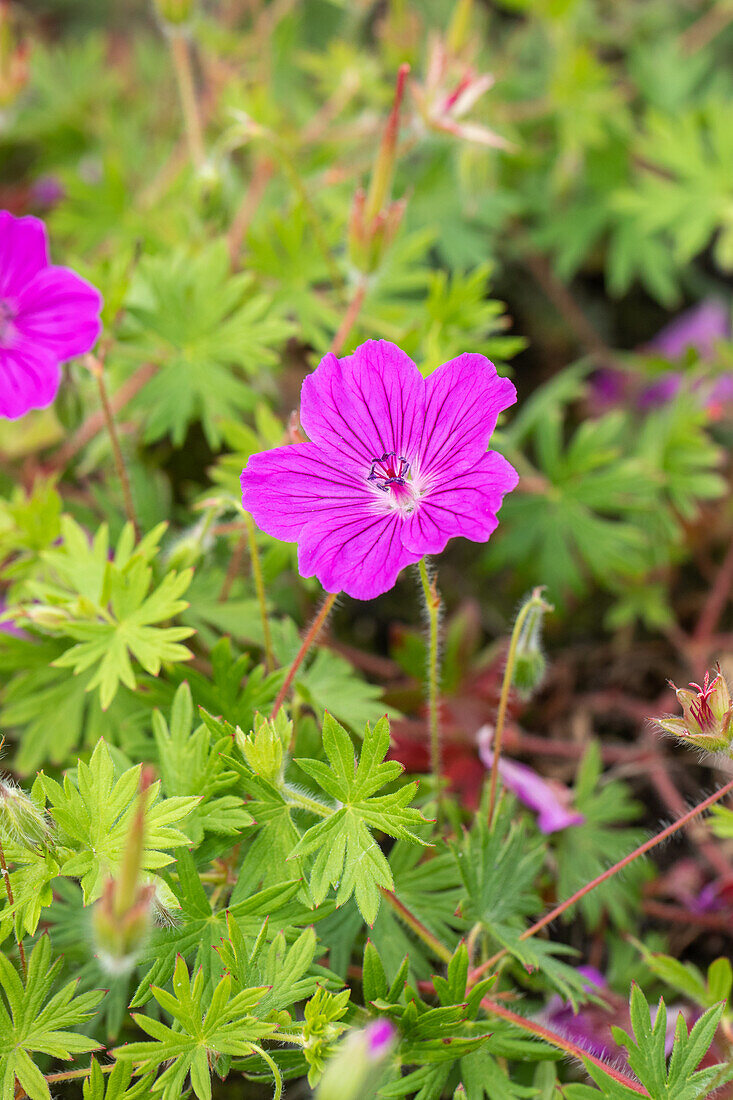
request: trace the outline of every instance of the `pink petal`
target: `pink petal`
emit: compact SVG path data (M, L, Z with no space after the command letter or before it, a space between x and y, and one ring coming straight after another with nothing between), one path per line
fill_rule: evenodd
M61 267L49 267L35 275L32 280L16 297L18 312L13 325L25 338L50 351L61 361L89 351L100 334L101 326L98 315L102 305L102 296L93 286L69 269Z
M424 404L423 379L413 361L396 346L386 341L367 341L355 350L352 356L340 359L330 354L323 359L314 373L307 377L302 386L300 416L303 427L310 439L335 451L345 467L368 473L373 461L390 452L400 455L413 454L419 434Z
M47 407L54 400L60 383L61 373L57 360L47 352L23 341L17 341L12 348L0 347L0 416L15 419L22 416L31 409Z
M342 470L333 464L339 457L323 451L316 443L306 442L277 448L251 456L241 476L243 507L251 513L257 525L268 534L285 541L297 541L305 524L323 511L337 527L341 510L351 511L359 502L365 510L373 498L363 478L358 478L349 470Z
M482 355L466 353L438 368L426 381L426 412L415 463L416 470L425 475L436 476L459 473L475 465L486 450L500 412L516 402L516 389L509 380L498 376L494 365Z
M486 542L498 524L496 513L501 505L504 495L514 489L518 481L518 475L512 466L497 452L484 453L472 469L454 476L441 479L420 501L415 510L405 521L402 537L404 547L421 554L436 554L442 551L450 538L460 536L476 542Z
M301 531L299 543L299 569L303 576L316 576L328 592L342 591L356 599L370 600L392 588L401 570L421 557L420 553L412 553L404 547L399 536L403 519L396 512L370 511L361 504L355 504L350 511L345 508L333 515L324 510L319 517L308 522Z
M48 256L46 234L44 223L37 218L30 216L17 218L6 211L0 211L0 297L7 296L14 299L37 273L48 265Z

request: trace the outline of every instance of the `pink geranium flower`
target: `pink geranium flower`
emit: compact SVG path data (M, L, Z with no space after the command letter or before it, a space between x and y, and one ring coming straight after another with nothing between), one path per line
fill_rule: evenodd
M264 531L284 541L297 541L300 574L317 577L328 592L344 592L358 599L371 599L393 587L400 570L426 555L441 552L451 537L462 536L476 542L486 541L498 524L496 515L504 495L517 485L517 472L500 454L486 450L499 413L517 400L513 383L498 376L492 363L479 354L464 354L440 367L426 381L406 354L388 341L368 341L342 360L329 353L302 385L301 421L310 441L252 455L241 477L243 504Z
M98 291L70 269L50 265L45 227L42 221L31 216L18 218L5 211L0 211L0 415L14 420L34 408L43 408L54 400L61 379L60 363L91 350L100 332L99 312L103 301Z

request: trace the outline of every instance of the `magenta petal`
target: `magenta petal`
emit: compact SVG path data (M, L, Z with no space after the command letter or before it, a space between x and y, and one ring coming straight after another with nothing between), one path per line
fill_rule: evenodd
M61 371L58 363L54 357L24 340L16 340L12 348L0 347L0 416L12 419L21 417L31 409L44 408L54 400L60 383Z
M259 527L272 536L287 541L297 541L305 524L320 512L326 513L331 521L338 525L339 512L344 509L350 513L357 501L367 503L373 498L367 488L350 473L333 467L333 457L323 452L315 443L309 442L282 447L252 455L241 476L243 507L250 512Z
M397 513L365 509L364 505L356 502L351 510L344 509L332 515L325 511L316 519L309 521L301 531L299 542L299 569L303 576L316 576L327 591L345 593L359 600L370 600L392 588L401 570L422 556L406 550L400 539L401 519Z
M304 429L310 439L336 452L345 467L368 469L373 461L390 452L400 455L414 451L414 442L419 435L424 405L423 380L416 366L403 351L389 342L371 340L358 347L352 356L338 359L330 353L323 359L315 372L306 378L302 387L300 417Z
M61 361L89 352L102 330L98 315L102 305L102 297L96 289L71 270L61 267L49 267L37 274L16 297L18 312L14 320L15 329L26 339L49 350Z
M450 538L460 536L479 543L488 540L498 523L496 514L506 493L514 489L518 481L518 475L512 466L497 452L484 453L474 467L454 477L446 478L427 491L413 512L405 521L402 537L403 544L409 549L420 554L435 554L442 551Z
M48 264L48 254L45 227L42 221L32 216L17 218L6 211L0 211L0 297L14 298L34 276Z
M415 464L422 475L454 474L468 469L475 464L486 450L500 412L516 402L516 387L507 379L499 377L493 364L482 355L466 353L438 368L425 382L426 411Z

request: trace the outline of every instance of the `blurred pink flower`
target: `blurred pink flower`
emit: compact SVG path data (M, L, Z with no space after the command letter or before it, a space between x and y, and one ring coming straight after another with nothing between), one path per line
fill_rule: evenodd
M61 378L60 363L91 350L101 330L99 318L102 300L98 291L69 268L50 266L45 226L41 220L31 216L18 218L5 211L0 211L0 416L15 419L32 409L46 407L54 400Z
M570 808L571 792L558 781L545 779L528 766L501 756L498 768L501 779L505 786L515 794L521 802L537 814L537 825L541 832L547 834L584 823L584 816ZM493 765L494 755L491 748L494 732L492 727L484 726L476 733L479 755L485 767L490 770Z

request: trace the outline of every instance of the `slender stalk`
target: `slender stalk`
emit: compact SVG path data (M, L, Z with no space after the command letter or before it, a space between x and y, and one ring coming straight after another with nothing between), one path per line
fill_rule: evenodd
M729 546L719 569L713 586L706 600L692 636L695 641L708 641L714 632L727 603L733 583L733 540ZM731 9L731 18L733 18L733 9Z
M366 277L362 276L350 301L338 330L335 334L329 349L332 354L338 355L341 351L360 313L366 295L368 284Z
M53 1083L67 1081L90 1076L91 1072L91 1067L82 1069L72 1070L45 1075L46 1082ZM106 1065L99 1065L99 1068L102 1073L108 1073L112 1071L116 1063L111 1063Z
M275 663L266 601L266 597L259 550L257 546L255 526L251 514L245 511L244 517L253 578L261 615L265 656L265 668L268 673L275 667Z
M483 1008L490 1014L497 1016L534 1035L560 1050L584 1063L591 1063L619 1083L642 1096L649 1097L649 1092L635 1080L625 1075L603 1060L594 1056L568 1039L539 1024L511 1011L496 1001L485 997L481 1002Z
M325 818L330 816L335 812L333 808L329 807L315 799L308 796L287 784L283 784L281 788L282 793L289 804L296 807L304 809L318 816Z
M441 601L437 588L435 578L430 579L424 557L418 564L428 618L429 632L427 688L428 692L430 745L431 768L439 798L442 784L442 752L438 702L439 684L439 634Z
M105 423L110 437L116 470L121 483L125 510L128 521L132 524L136 538L139 537L139 527L137 522L130 483L121 448L112 409L106 387L103 365L99 359L89 354L87 358L87 365L97 382Z
M385 900L405 924L440 958L447 964L452 960L452 953L395 895L384 887L380 887L380 891Z
M622 870L638 858L651 850L683 828L698 815L704 812L733 790L733 779L677 820L638 847L611 867L576 891L572 896L558 905L522 933L519 940L528 939L546 926L590 892ZM470 973L468 978L469 986L475 984L483 974L492 969L508 953L506 949L502 949Z
M291 666L275 701L271 717L275 717L282 705L292 685L296 674L309 650L315 641L336 601L338 593L329 593L315 617L304 638L300 648Z
M6 892L9 904L12 910L14 907L14 898L3 847L0 841L0 871L4 879ZM27 979L27 964L25 951L22 939L16 931L16 940L18 947L24 979ZM15 920L13 923L15 929Z
M517 617L511 636L497 714L494 738L492 746L493 757L490 781L490 790L488 816L488 823L491 828L495 807L499 765L506 714L513 677L517 648L522 629L531 611L541 605L546 606L541 596L541 589L535 588L530 598L526 600Z
M168 36L181 105L190 158L195 168L200 171L205 162L205 153L202 128L194 84L188 40L185 34L178 31L171 31Z

